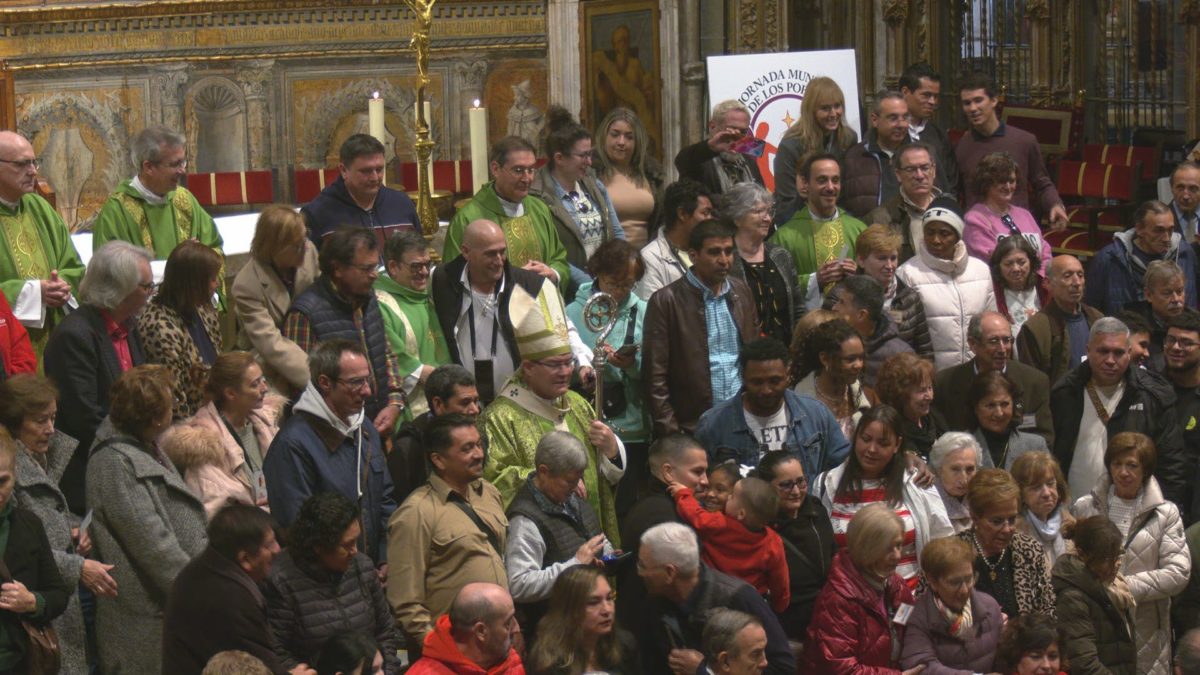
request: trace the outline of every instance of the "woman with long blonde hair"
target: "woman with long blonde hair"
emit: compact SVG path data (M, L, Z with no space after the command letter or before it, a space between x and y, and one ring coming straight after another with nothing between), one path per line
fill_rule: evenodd
M797 200L796 172L798 166L807 153L815 151L832 153L841 159L847 149L858 142L857 134L845 124L845 94L834 80L828 77L816 77L808 83L801 105L800 116L785 133L777 151L773 168L776 205Z
M654 235L660 218L660 205L664 183L664 175L660 163L651 155L650 138L645 126L632 110L618 106L602 118L595 130L593 152L593 167L597 176L606 187L628 241L640 250Z

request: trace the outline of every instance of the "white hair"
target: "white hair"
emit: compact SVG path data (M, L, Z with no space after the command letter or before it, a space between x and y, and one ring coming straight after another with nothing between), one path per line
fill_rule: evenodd
M670 522L657 525L649 529L642 535L640 544L656 563L675 566L682 574L689 575L697 572L700 564L699 545L694 531L688 527L679 523Z
M143 259L148 263L154 258L147 249L122 240L113 240L106 243L94 253L88 264L79 288L79 298L81 303L105 310L113 310L141 284L138 261Z
M153 163L161 160L162 154L161 149L164 144L169 148L182 147L186 144L186 139L183 135L162 125L148 127L137 133L130 142L130 152L135 172L140 172L143 163L148 161Z
M1110 317L1106 316L1096 320L1091 327L1089 334L1089 343L1100 335L1121 335L1129 339L1131 333L1130 328L1122 321L1114 317Z
M974 451L976 468L980 466L982 448L973 435L965 432L953 431L942 434L933 444L929 455L928 464L932 470L937 471L941 466L947 456L953 452L968 449Z
M731 112L742 112L750 115L749 109L745 105L738 101L733 99L718 102L713 108L710 120L718 124L723 124L726 115Z

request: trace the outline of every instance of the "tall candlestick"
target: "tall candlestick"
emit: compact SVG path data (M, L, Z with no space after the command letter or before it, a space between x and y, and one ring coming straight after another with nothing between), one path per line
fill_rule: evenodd
M432 137L432 129L433 123L431 111L431 103L428 101L424 101L423 104L424 121L429 131L429 137ZM433 180L433 161L431 155L426 166L426 170L430 178L431 187ZM419 127L421 123L421 116L416 103L414 103L414 116Z
M470 154L472 165L473 193L478 192L488 180L489 175L487 133L488 120L487 109L482 107L479 100L475 100L473 106L469 111L469 124Z
M385 131L385 112L384 101L380 96L377 90L369 100L368 112L369 130L369 134L378 140L382 143L386 144Z

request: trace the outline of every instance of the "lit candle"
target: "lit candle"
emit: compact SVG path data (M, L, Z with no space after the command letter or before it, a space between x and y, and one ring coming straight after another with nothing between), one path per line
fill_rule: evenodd
M472 165L473 193L479 191L489 179L487 131L488 122L487 109L480 106L480 102L477 98L469 112L470 157Z
M431 105L430 101L423 101L423 108L424 118L429 130L429 137L432 141L432 129L433 123L431 111ZM430 181L431 191L433 188L433 168L432 151L428 163L427 161L426 171ZM416 103L414 103L414 116L417 122L418 127L420 123L420 115Z
M385 131L385 114L384 101L380 96L377 90L369 100L368 112L369 128L370 135L375 138L381 143L386 144Z

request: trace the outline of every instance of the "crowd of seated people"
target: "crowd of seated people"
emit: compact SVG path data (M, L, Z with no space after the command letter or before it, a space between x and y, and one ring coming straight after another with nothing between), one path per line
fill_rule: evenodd
M511 135L491 147L488 182L451 219L441 257L429 255L410 197L383 184L385 146L368 135L350 135L339 151L339 177L302 209L276 204L261 211L247 263L231 275L218 228L185 187L186 137L158 126L133 137L134 172L105 203L94 225L94 252L85 268L61 218L29 185L38 168L29 139L0 132L0 246L10 259L0 291L0 673L418 673L610 675L1200 673L1200 488L1200 315L1193 241L1200 203L1200 166L1186 160L1167 176L1173 200L1145 202L1092 262L1052 253L1045 234L1066 225L1066 214L1033 136L999 122L994 84L969 77L953 95L968 129L956 146L934 120L942 81L925 63L902 75L899 90L874 94L862 138L845 123L846 97L833 79L815 78L774 159L774 194L763 185L761 162L734 149L749 130L750 111L734 100L715 104L706 135L673 157L680 180L669 184L638 115L617 107L591 131L555 105L537 145ZM597 327L592 310L608 301L610 327Z

